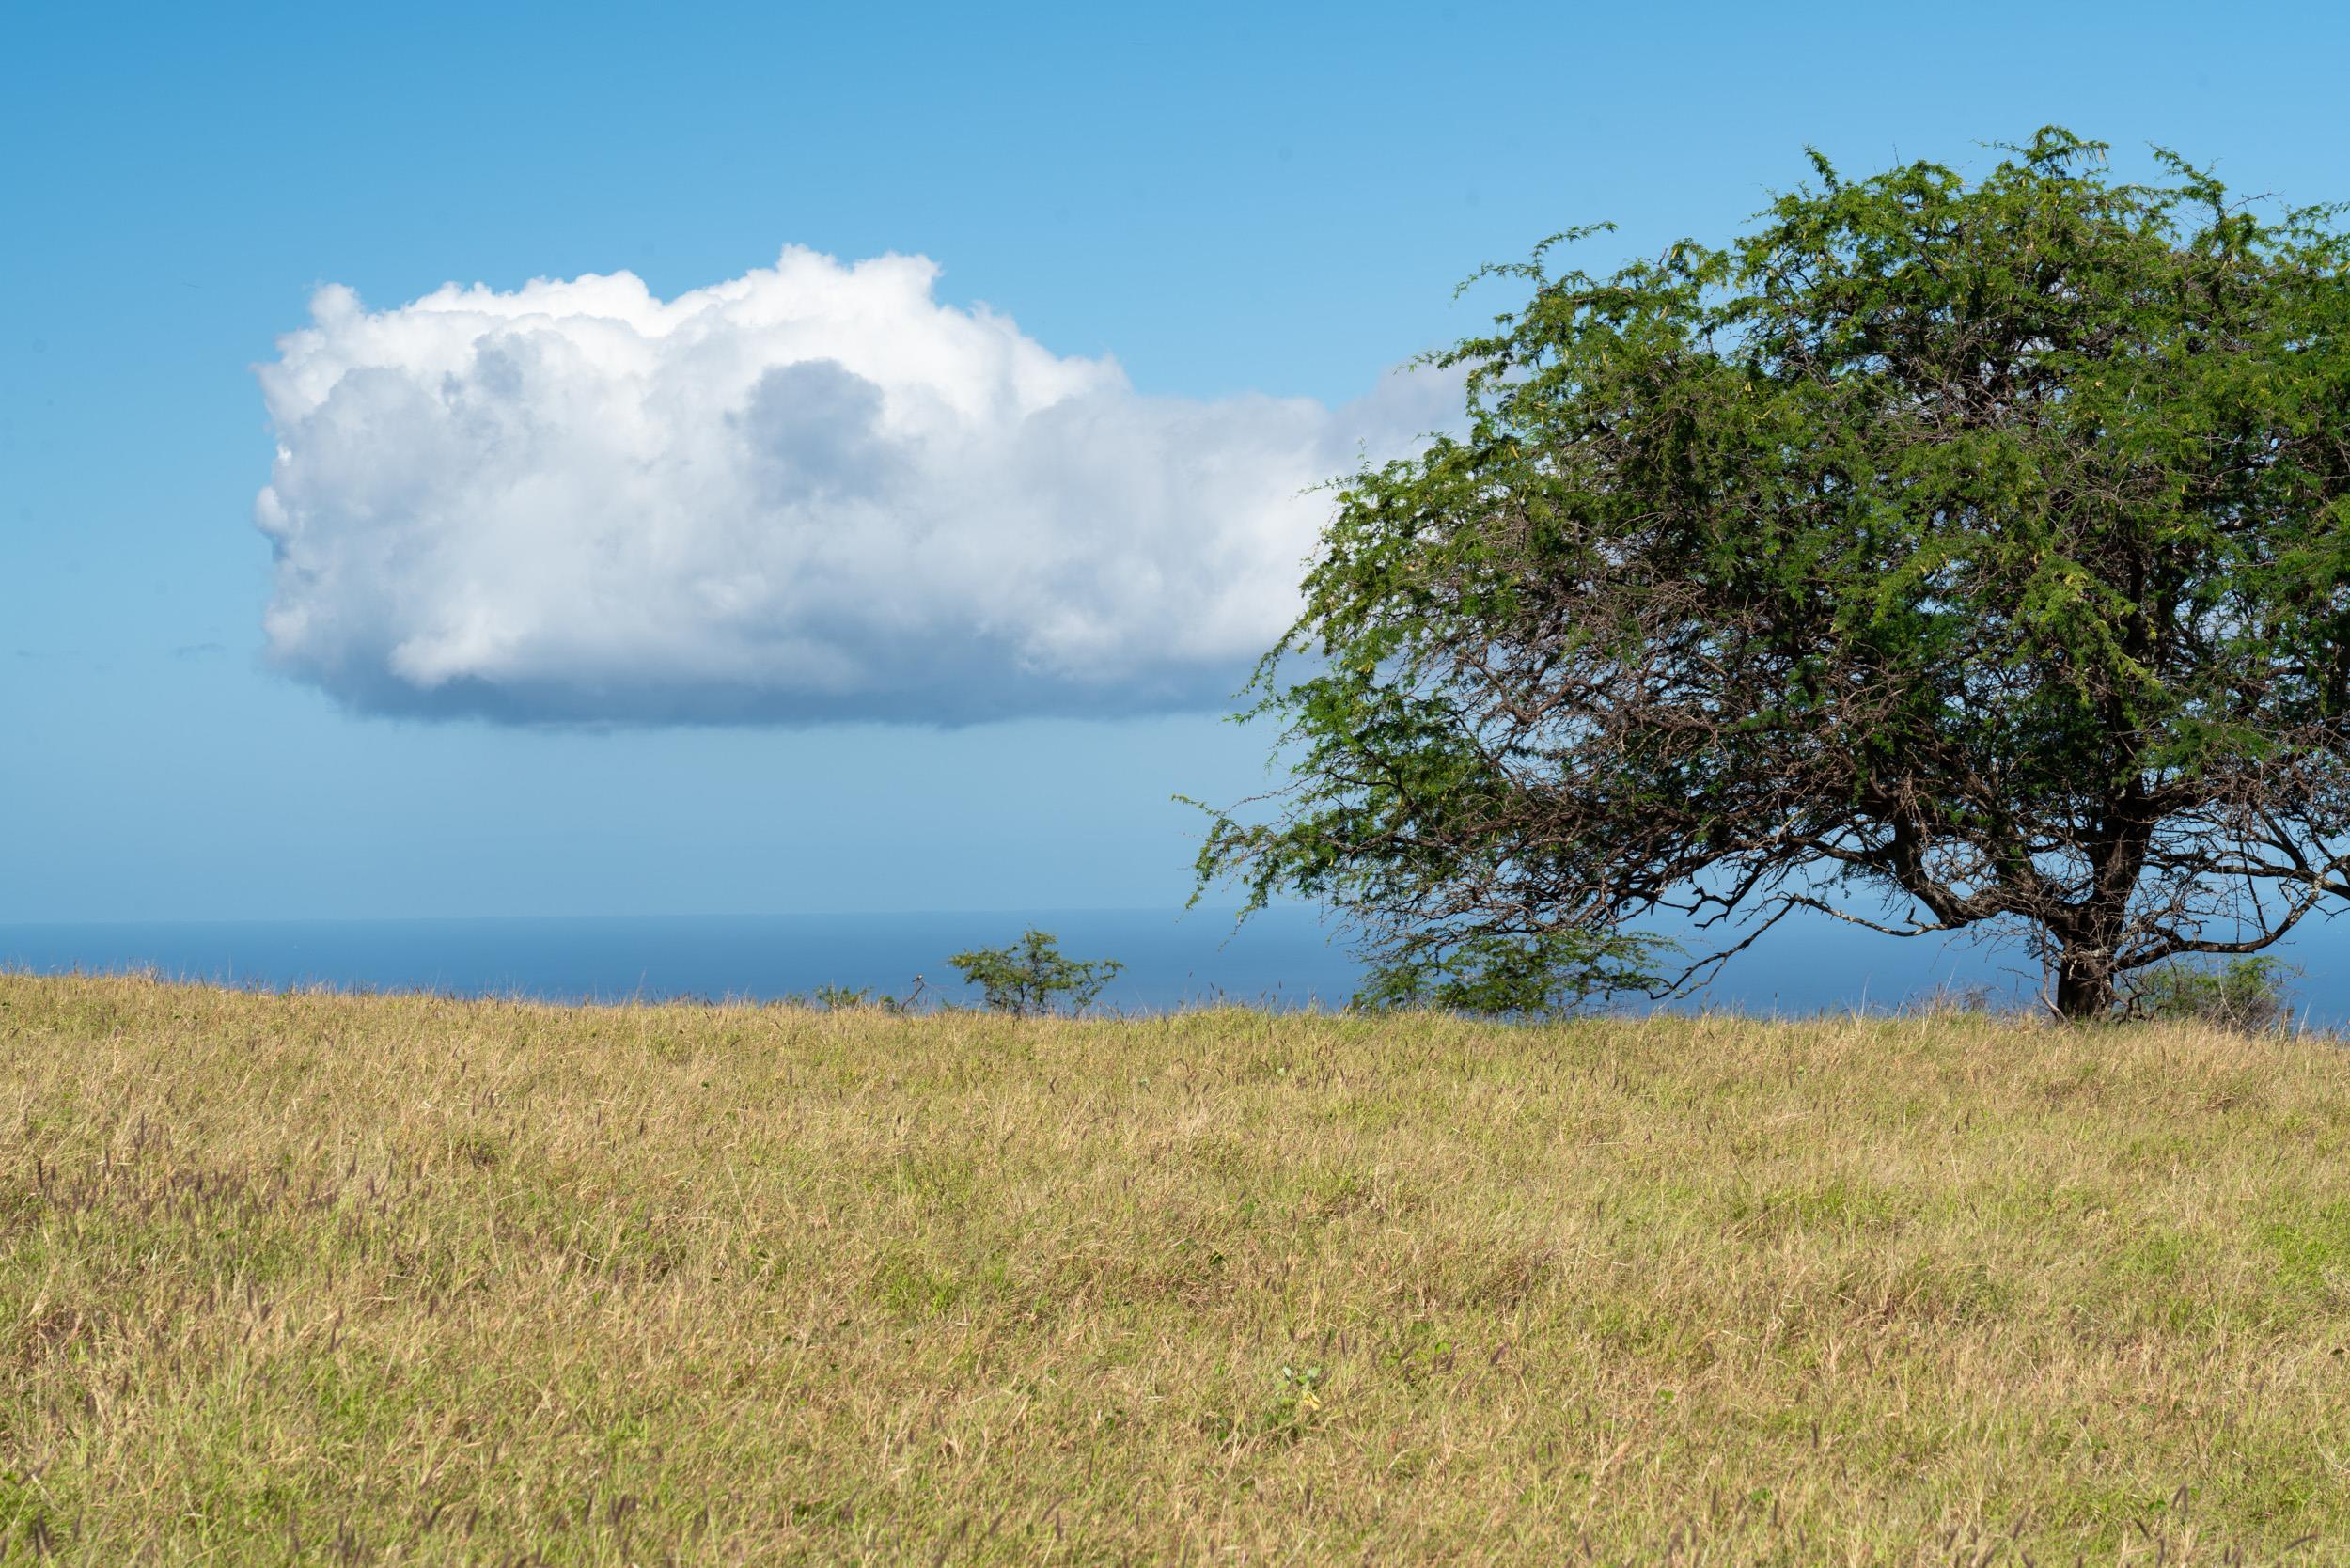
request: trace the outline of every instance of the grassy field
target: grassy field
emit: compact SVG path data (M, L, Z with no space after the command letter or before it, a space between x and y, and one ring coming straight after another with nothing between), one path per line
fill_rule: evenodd
M599 1009L230 993L139 980L0 980L0 1560L85 1562L1494 1561L2072 1563L2350 1560L2350 1058L2335 1046L2153 1027L2062 1032L1984 1020L1596 1023L1541 1029L1228 1012L1084 1024L701 1006Z

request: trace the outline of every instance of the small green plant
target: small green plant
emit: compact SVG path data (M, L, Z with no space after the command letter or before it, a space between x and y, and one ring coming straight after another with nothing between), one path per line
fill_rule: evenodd
M791 1004L838 1012L870 1010L893 1016L906 1016L918 1011L925 990L923 977L917 974L906 994L899 996L878 987L855 987L831 983L820 984L809 992L791 994L786 999Z
M874 987L854 987L833 984L822 984L810 993L810 1000L828 1011L841 1011L870 1008L895 1014L908 1011L909 998L900 998Z
M1325 1401L1322 1392L1328 1380L1326 1370L1321 1364L1298 1368L1284 1364L1280 1369L1275 1396L1261 1421L1267 1435L1294 1440L1310 1429Z
M2277 958L2248 957L2209 966L2174 963L2154 966L2135 980L2126 1007L2127 1015L2147 1019L2199 1022L2243 1032L2264 1033L2281 1028L2291 1018L2292 1002L2285 980L2296 972Z
M986 1009L1024 1017L1055 1011L1065 1006L1073 1012L1082 1012L1125 965L1114 960L1077 961L1061 954L1055 934L1029 928L1017 944L996 949L979 949L952 955L948 962L963 975L966 983L980 986Z

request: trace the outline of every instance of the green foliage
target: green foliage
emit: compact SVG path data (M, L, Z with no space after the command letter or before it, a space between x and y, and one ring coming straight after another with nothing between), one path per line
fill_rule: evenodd
M1254 908L1283 893L1324 902L1374 933L1372 959L1412 967L1426 933L1617 934L1661 908L1727 935L1675 980L1695 982L1769 920L1809 906L1904 934L1980 926L2024 934L2049 964L2065 1015L2109 1012L2122 977L2181 955L2251 952L2350 886L2350 252L2333 208L2255 213L2203 170L2164 152L2165 185L2110 179L2101 145L2049 128L1978 180L1920 162L1852 182L1826 165L1724 246L1687 241L1606 275L1550 271L1549 252L1480 274L1531 290L1492 330L1434 358L1466 373L1467 431L1342 481L1292 629L1259 668L1257 715L1277 719L1293 776L1271 810L1217 814L1197 863L1201 883L1237 879Z
M813 1003L828 1011L842 1011L867 1008L877 1008L893 1012L905 1011L901 1000L877 988L856 987L827 983L817 987L809 996Z
M1325 1402L1324 1389L1328 1381L1327 1370L1320 1364L1299 1367L1284 1364L1279 1368L1277 1390L1262 1422L1265 1431L1275 1437L1294 1440L1313 1430Z
M1574 1011L1595 996L1655 984L1653 957L1671 946L1655 938L1626 933L1563 930L1525 935L1473 932L1455 939L1443 933L1417 932L1369 974L1355 1004L1374 1011L1430 1009L1495 1018L1539 1019Z
M2265 1033L2283 1027L2292 1017L2292 999L2285 981L2294 971L2278 959L2252 956L2209 966L2170 962L2132 977L2127 1009L2133 1015L2151 1019L2198 1022L2244 1032Z
M1065 1006L1072 1011L1083 1012L1124 965L1114 960L1076 961L1060 954L1056 935L1032 929L1026 931L1019 943L1002 948L975 949L956 954L948 961L963 975L966 983L980 986L986 1009L1025 1016L1052 1012Z
M926 985L918 973L904 995L896 995L880 987L845 985L835 983L822 983L807 993L791 993L783 999L791 1004L838 1012L870 1010L892 1015L906 1015L921 1011Z

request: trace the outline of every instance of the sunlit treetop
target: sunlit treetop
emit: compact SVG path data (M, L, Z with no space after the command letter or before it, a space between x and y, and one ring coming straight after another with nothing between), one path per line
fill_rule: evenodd
M2238 199L2208 172L2165 151L2155 184L2114 179L2102 146L2050 128L1976 180L1929 163L1847 180L1825 161L1726 245L1687 242L1606 276L1552 269L1565 235L1524 264L1487 269L1530 297L1436 362L1467 369L1467 433L1342 482L1295 627L1261 667L1259 709L1284 721L1296 770L1273 811L1220 815L1200 855L1201 877L1327 900L1362 927L1373 958L1428 991L1520 973L1532 1004L1560 994L1543 955L1574 954L1586 990L1641 980L1637 921L1681 910L1711 939L1659 987L1694 982L1776 918L1805 905L1899 933L2013 929L2036 945L2068 1017L2106 1013L2123 976L2183 954L2253 952L2350 890L2350 262L2336 210Z

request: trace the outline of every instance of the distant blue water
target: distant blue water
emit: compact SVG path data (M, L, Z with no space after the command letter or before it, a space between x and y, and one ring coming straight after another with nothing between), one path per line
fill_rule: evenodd
M553 1000L781 998L834 984L906 995L920 975L927 1000L973 999L946 961L956 950L1012 942L1028 924L1054 932L1071 957L1117 959L1128 965L1102 999L1119 1010L1160 1011L1220 999L1282 1008L1341 1006L1358 985L1360 967L1312 911L1282 907L1258 914L1235 933L1230 911L1104 910L929 914L102 923L0 925L0 968L50 972L152 969L168 977L274 988L320 985L360 990L427 990L461 996L516 995ZM1982 988L2001 1004L2027 1002L2039 983L2021 949L1888 938L1817 917L1788 919L1734 960L1694 1004L1778 1015L1898 1007L1941 989ZM2350 925L2317 929L2280 953L2304 971L2293 985L2312 1024L2334 1028L2350 1022Z
M1030 924L1058 934L1063 953L1078 959L1113 958L1127 965L1102 998L1119 1009L1162 1010L1223 999L1278 1007L1341 1006L1355 988L1359 969L1309 914L1280 909L1253 920L1235 936L1229 912L1109 911L621 917L541 917L0 925L0 966L48 972L153 968L168 977L266 987L322 985L361 990L427 990L462 996L518 995L553 1000L784 998L833 984L906 996L919 977L927 1000L976 999L946 960L958 950L1012 943Z

